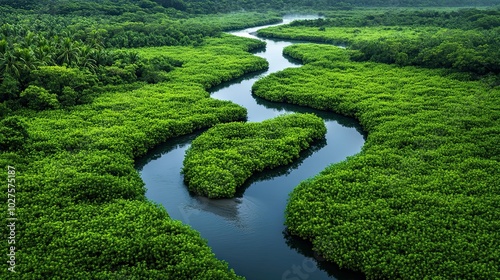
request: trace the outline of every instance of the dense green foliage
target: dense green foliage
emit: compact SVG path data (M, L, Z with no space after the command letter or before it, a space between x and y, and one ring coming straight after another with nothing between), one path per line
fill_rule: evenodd
M95 94L94 85L120 84L137 82L156 83L168 80L166 73L183 64L179 61L165 55L157 55L151 58L129 49L118 50L109 48L121 48L155 46L184 46L203 45L205 38L223 36L220 31L274 22L281 20L274 14L240 13L221 16L205 16L197 18L181 19L170 18L164 14L124 16L114 17L72 17L11 13L0 10L0 74L0 102L10 101L9 106L15 108L28 105L32 109L65 107L88 103ZM33 87L29 90L30 96L34 95L43 100L40 104L29 104L20 95L30 86L36 86L48 91L48 95L42 90L34 94ZM263 47L261 43L254 43L250 48ZM51 101L46 105L53 95L57 95L57 102Z
M166 59L180 65L163 72L165 81L154 84L139 83L101 86L92 78L95 74L87 73L77 67L55 66L41 66L31 72L31 83L21 94L20 100L29 108L12 108L12 102L0 103L8 111L0 122L0 165L16 167L16 217L20 222L16 225L16 276L4 269L0 273L1 280L20 275L36 279L119 279L126 278L151 279L239 279L226 263L216 259L204 240L190 228L170 219L163 208L153 205L145 199L143 183L133 166L133 159L144 154L155 145L176 136L183 135L224 122L246 119L246 109L231 103L212 99L204 89L216 84L268 66L266 61L246 51L263 46L259 41L226 35L206 39L198 46L181 46L118 51L116 55L126 58L130 52L150 62L147 67L164 65L160 61ZM61 107L62 101L60 94L92 88L94 95L84 104ZM2 236L8 236L8 227L3 227ZM1 179L7 181L7 172L1 172ZM0 209L6 213L8 208L5 202Z
M265 60L251 55L245 52L264 47L265 43L258 40L248 40L230 35L222 35L221 37L208 39L202 44L201 48L181 47L168 47L146 48L135 49L139 55L149 58L161 56L167 54L182 62L182 71L173 71L167 74L167 79L171 82L175 82L187 84L194 83L201 84L207 89L222 82L231 80L244 74L250 72L266 69L269 64Z
M184 179L188 185L190 190L202 195L212 198L233 197L237 189L254 173L288 164L299 157L301 151L310 147L313 141L323 138L326 132L326 128L322 119L312 114L292 114L278 117L258 123L238 123L220 124L208 130L195 139L187 151L183 164Z
M428 9L406 8L385 8L377 10L371 9L348 11L343 11L333 10L324 12L325 17L317 20L310 20L296 21L290 24L292 26L303 26L318 27L323 26L352 27L383 26L436 26L453 29L474 29L478 28L485 29L490 29L499 26L498 17L500 10L497 8L482 9L470 8L436 8Z
M328 168L316 177L301 184L292 192L286 211L286 224L292 233L311 240L315 249L328 259L344 267L362 271L369 278L412 279L496 279L500 277L500 183L500 120L499 116L500 88L490 88L479 82L460 81L444 75L445 71L393 66L384 64L351 62L347 50L325 45L304 44L287 47L285 53L308 63L300 68L291 68L271 75L257 82L253 89L255 94L268 100L292 103L340 113L357 118L369 134L361 154Z
M6 6L18 9L33 9L43 13L54 14L76 14L89 16L92 15L119 15L125 13L150 12L163 12L166 10L161 6L152 1L148 0L133 1L129 0L89 0L85 1L71 0L40 0L36 1L28 0L0 0L0 6Z
M246 110L231 103L211 99L205 89L249 72L266 69L267 62L247 52L264 46L262 42L222 35L221 31L280 21L275 14L243 13L196 16L192 15L247 9L339 6L349 11L352 4L389 5L382 1L303 1L85 0L0 0L0 165L16 167L16 275L2 269L0 279L16 276L42 279L239 279L226 263L216 259L200 235L188 227L170 219L163 209L145 200L143 183L133 167L133 159L146 153L148 149L171 138L224 122L245 120ZM273 81L286 82L286 91L269 90L269 98L336 111L359 118L371 135L362 155L335 167L298 188L288 209L287 223L294 232L305 237L315 236L315 247L326 256L344 266L361 269L370 276L415 276L441 275L459 278L498 278L498 206L498 90L486 88L478 82L465 83L441 76L442 72L350 62L348 53L317 46L288 48L288 54L308 62L307 66L270 77L255 88L273 89ZM480 74L498 72L498 13L469 10L460 14L366 16L366 23L376 38L397 37L396 31L405 34L403 42L390 38L373 45L374 40L354 40L366 28L351 23L344 26L350 35L345 41L357 46L350 58L437 67L444 66ZM329 33L335 22L320 25L313 21L293 28L312 28L315 35ZM422 63L420 54L412 51L421 40L433 65ZM304 96L294 93L302 89L315 91ZM340 87L331 93L332 78ZM491 4L499 1L485 0L473 4ZM394 28L392 20L407 26ZM2 236L9 236L8 227L3 227ZM7 172L1 172L0 178L7 182ZM450 1L444 0L432 4L449 5ZM417 6L429 1L410 1ZM433 27L439 23L451 30ZM433 37L426 32L440 31ZM5 202L0 209L7 214Z
M0 120L0 151L13 151L21 149L24 144L26 143L29 136L26 128L26 124L18 117L8 117Z
M275 37L306 40L342 44L348 44L350 49L358 51L353 54L353 60L364 61L372 61L405 65L423 66L433 68L445 67L478 75L500 74L500 10L460 10L449 12L418 11L383 14L370 13L356 18L323 20L313 20L298 22L288 26L273 27L259 31L259 35L270 37Z
M240 279L227 270L227 265L215 259L206 243L197 232L178 221L171 220L165 210L144 201L116 200L99 205L87 204L66 205L62 212L57 205L50 206L50 210L36 213L41 217L35 219L31 219L24 223L23 228L22 251L17 273L23 279L205 279ZM103 180L99 178L99 183L101 187ZM24 214L22 219L29 218ZM4 272L4 279L8 279Z

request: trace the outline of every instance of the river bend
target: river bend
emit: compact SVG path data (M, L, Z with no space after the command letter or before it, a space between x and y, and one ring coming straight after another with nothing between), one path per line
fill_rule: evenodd
M184 184L181 169L185 151L198 133L172 139L149 152L146 156L138 160L136 167L146 185L146 197L151 200L164 206L171 217L189 225L202 234L217 257L228 262L230 267L239 275L245 276L248 280L284 279L358 279L362 276L348 271L340 270L333 264L323 261L312 252L310 244L287 234L284 225L284 212L289 193L302 181L319 173L329 165L343 160L358 153L364 143L364 135L360 126L355 120L331 113L286 104L274 103L252 96L251 89L254 82L270 73L282 70L289 67L300 67L300 62L282 56L283 48L295 42L283 40L274 40L258 38L267 42L267 48L254 54L269 61L269 69L264 72L247 75L239 79L228 82L211 89L211 96L216 99L229 100L248 109L248 121L257 122L291 112L312 112L323 118L327 127L326 138L302 153L300 158L291 165L258 174L252 177L238 193L237 198L213 200L190 194ZM229 32L237 36L256 38L255 33L258 29L273 25L269 25ZM317 18L317 16L285 16L283 23L288 23L295 19Z

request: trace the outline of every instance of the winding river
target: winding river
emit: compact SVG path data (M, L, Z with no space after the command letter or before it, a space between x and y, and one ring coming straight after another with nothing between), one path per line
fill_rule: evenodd
M283 48L296 42L280 40L261 39L267 43L267 48L254 54L269 61L268 71L245 76L211 89L212 98L231 101L247 108L248 112L248 121L257 122L290 112L313 112L324 119L328 130L325 139L302 153L300 158L291 165L258 174L252 177L238 193L237 198L214 200L192 195L188 192L180 173L185 152L193 139L201 132L173 139L149 152L144 158L138 160L136 167L146 185L147 191L147 198L164 206L172 218L182 221L201 233L217 257L228 262L230 267L239 275L245 276L248 280L273 279L363 279L363 276L353 272L341 270L333 264L324 261L311 251L311 244L298 238L288 235L284 225L284 211L289 193L302 181L317 174L329 165L343 160L359 152L364 142L365 135L357 122L352 119L331 113L284 104L269 102L251 95L251 87L255 81L271 73L290 67L299 67L300 63L282 56ZM255 38L256 31L269 25L232 32L236 36ZM295 19L317 18L317 16L285 16L283 23L288 23Z

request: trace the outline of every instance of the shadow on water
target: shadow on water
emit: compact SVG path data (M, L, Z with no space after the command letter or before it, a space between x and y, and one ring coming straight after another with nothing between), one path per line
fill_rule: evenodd
M239 218L241 209L241 207L245 205L244 200L246 199L239 197L224 199L211 199L201 196L196 195L190 192L190 196L196 202L191 204L183 206L185 211L198 211L206 213L210 213L217 216L222 218L226 221L230 222L239 228L247 228L244 222Z
M143 170L144 167L149 163L158 159L172 151L181 148L190 146L191 142L202 133L208 129L202 129L190 134L185 135L169 139L168 142L163 143L159 144L151 149L143 156L135 160L135 169L139 171Z
M316 252L312 250L313 247L312 242L291 234L285 229L282 233L285 241L288 246L307 258L316 263L316 267L328 274L328 276L338 280L351 280L353 279L362 280L366 279L365 275L359 272L354 271L341 268L336 264L326 260ZM306 266L305 262L302 266Z
M356 120L352 118L348 117L332 112L328 111L324 111L302 106L285 103L274 102L266 100L258 96L252 95L256 102L258 104L268 109L271 109L276 111L306 113L312 113L320 117L326 121L334 121L343 126L344 127L355 128L363 137L365 141L367 136L367 135L360 124Z
M233 84L240 84L245 81L249 81L254 80L263 76L267 71L268 70L260 70L262 71L258 71L246 74L238 78L228 81L224 82L209 89L208 88L208 92L211 94L215 92L217 92L223 89L229 88L230 87L235 85Z
M327 145L326 139L321 139L313 143L308 149L301 152L299 158L295 160L290 164L284 166L280 166L272 169L268 169L253 175L236 191L236 197L242 197L244 193L249 187L255 183L263 181L270 181L277 177L278 177L290 174L292 171L298 169L305 159L306 159Z

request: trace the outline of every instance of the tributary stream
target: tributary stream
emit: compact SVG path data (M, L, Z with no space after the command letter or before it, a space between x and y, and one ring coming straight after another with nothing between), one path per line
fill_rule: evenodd
M147 198L164 206L172 218L179 220L200 232L219 259L227 261L237 274L252 280L283 279L297 280L302 279L362 279L363 275L339 269L336 265L324 261L314 254L309 243L286 233L284 223L284 212L289 194L301 181L314 176L331 164L341 161L359 152L364 143L364 135L360 126L355 120L332 113L279 103L274 103L252 96L251 88L255 81L271 73L291 67L300 67L301 63L285 58L282 54L283 48L294 43L290 41L262 39L267 43L267 49L254 53L270 62L268 71L249 75L223 84L210 90L213 98L232 101L248 109L248 122L258 122L291 112L311 112L323 118L328 130L325 139L302 153L300 158L290 165L258 174L252 177L238 193L237 198L213 200L190 194L183 181L181 170L185 152L191 142L199 133L173 139L149 152L145 157L137 161L137 168L147 188ZM229 32L234 35L253 38L256 31L270 25ZM283 23L288 23L296 19L310 19L318 16L285 16Z

